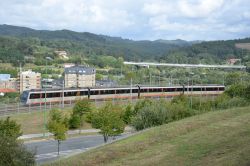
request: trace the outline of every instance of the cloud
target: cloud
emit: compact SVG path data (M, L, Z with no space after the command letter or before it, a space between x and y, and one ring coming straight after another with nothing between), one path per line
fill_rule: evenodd
M188 17L208 17L223 6L224 2L223 0L205 0L199 1L195 3L190 3L190 2L186 0L182 0L178 2L178 6L180 10L180 12L184 15Z
M250 36L250 2L247 0L177 0L174 1L170 0L117 0L113 1L109 0L24 0L10 0L0 2L0 23L11 24L15 25L26 26L37 29L49 29L53 30L60 29L68 29L82 32L86 31L94 33L115 36L120 36L132 39L150 39L154 40L158 38L169 39L173 39L180 38L188 40L206 40L225 39L238 38Z

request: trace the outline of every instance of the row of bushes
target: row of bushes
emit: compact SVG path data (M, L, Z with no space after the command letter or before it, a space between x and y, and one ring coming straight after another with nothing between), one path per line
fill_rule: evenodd
M139 101L133 105L129 104L124 107L117 105L112 105L112 103L106 104L106 107L112 111L113 110L118 113L123 122L128 125L132 125L136 130L141 130L149 127L161 125L167 123L205 112L217 110L250 105L250 99L248 99L249 92L250 86L244 85L244 87L241 85L237 86L233 85L223 94L217 97L205 97L201 98L193 97L189 97L182 95L174 97L171 101L163 99L158 100L144 99ZM102 109L97 109L92 107L89 103L89 101L80 101L75 104L72 115L69 121L69 125L72 129L81 127L83 120L90 122L90 124L94 116L96 116L95 112ZM84 114L85 118L82 120Z
M141 130L150 127L161 125L167 123L187 117L206 112L211 111L230 108L235 107L239 107L246 106L250 105L250 85L243 85L239 84L237 85L233 85L230 87L222 94L217 97L205 97L201 98L193 97L189 97L182 95L175 97L172 101L160 100L151 100L147 99L139 101L135 104L134 108L128 107L131 109L126 109L125 115L131 115L125 119L129 119L128 124L131 124L137 130Z

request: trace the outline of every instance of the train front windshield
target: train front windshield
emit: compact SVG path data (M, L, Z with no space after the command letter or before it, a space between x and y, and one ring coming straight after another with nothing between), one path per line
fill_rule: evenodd
M21 96L20 99L20 101L24 104L26 104L28 99L29 91L24 91Z

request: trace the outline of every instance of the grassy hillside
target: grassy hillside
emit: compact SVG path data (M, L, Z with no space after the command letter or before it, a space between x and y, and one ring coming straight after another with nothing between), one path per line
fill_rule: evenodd
M50 166L75 165L172 165L212 165L210 166L219 165L250 165L250 107L245 107L207 113L164 125L159 127L153 128L131 137L117 142L70 158L64 159L48 165Z

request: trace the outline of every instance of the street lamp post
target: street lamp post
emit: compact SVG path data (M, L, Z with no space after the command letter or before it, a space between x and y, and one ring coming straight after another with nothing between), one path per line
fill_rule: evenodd
M191 76L191 101L190 99L191 108L192 110L193 98L193 77L194 73L192 72L188 74L192 75ZM189 85L189 82L188 83Z
M63 85L62 98L62 108L64 108L64 92L65 84L65 80L63 78Z

